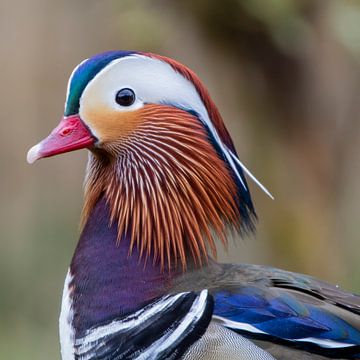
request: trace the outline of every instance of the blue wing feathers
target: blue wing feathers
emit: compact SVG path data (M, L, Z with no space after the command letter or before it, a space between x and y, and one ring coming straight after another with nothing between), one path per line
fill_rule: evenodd
M256 287L249 286L240 288L222 291L218 291L213 294L215 299L214 315L233 322L241 324L247 324L252 326L269 336L285 340L302 340L308 338L316 338L320 340L328 340L341 343L355 345L360 345L360 332L344 320L330 312L327 308L312 304L299 299L290 293L277 292L275 289L266 291Z

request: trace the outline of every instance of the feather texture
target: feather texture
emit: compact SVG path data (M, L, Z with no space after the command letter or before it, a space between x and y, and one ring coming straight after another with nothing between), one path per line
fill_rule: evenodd
M213 299L205 289L200 294L190 293L184 293L164 296L139 310L124 317L116 319L108 323L89 329L83 337L76 339L75 348L76 359L81 360L110 359L116 360L125 359L140 359L174 360L181 359L184 352L203 335L211 319L213 304Z
M233 142L229 133L225 126L220 113L217 107L210 96L208 91L199 78L196 73L176 60L163 56L155 54L149 53L144 53L144 55L163 61L171 65L174 70L178 72L193 84L203 102L206 109L208 113L208 115L217 131L222 142L233 152L235 152L235 148Z
M83 214L83 224L87 219L89 214L102 194L105 194L111 210L111 222L117 222L120 242L123 234L131 233L131 245L129 251L135 246L140 249L141 256L149 257L150 252L154 254L153 261L160 261L163 266L179 259L182 265L186 265L186 255L190 252L195 262L200 265L207 256L207 245L216 256L214 233L226 244L226 229L228 224L238 230L240 226L237 188L227 164L219 156L209 140L205 129L195 116L183 110L165 105L148 105L139 111L141 119L132 132L119 142L107 145L106 152L100 151L91 156L85 188L85 204Z

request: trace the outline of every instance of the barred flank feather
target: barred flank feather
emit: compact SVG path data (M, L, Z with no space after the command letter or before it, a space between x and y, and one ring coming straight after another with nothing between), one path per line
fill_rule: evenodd
M148 257L152 252L154 261L159 261L163 267L179 260L185 269L188 252L197 264L201 265L202 259L207 259L207 246L216 257L214 234L226 244L226 228L228 224L239 231L240 225L236 184L225 162L219 157L208 138L206 131L196 117L182 110L166 105L147 105L139 111L141 120L130 134L116 144L101 144L107 152L100 151L91 155L85 187L85 203L83 213L83 225L100 196L104 193L111 209L111 221L118 224L118 242L125 233L131 234L131 251L134 246L138 247L142 256Z

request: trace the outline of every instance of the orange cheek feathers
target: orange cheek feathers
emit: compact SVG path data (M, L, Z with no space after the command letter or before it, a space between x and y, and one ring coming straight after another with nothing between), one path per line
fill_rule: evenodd
M131 134L138 126L141 122L140 110L130 111L115 111L111 109L101 108L97 108L84 112L82 115L86 123L98 138L100 142L105 144L110 143L114 143L123 140Z

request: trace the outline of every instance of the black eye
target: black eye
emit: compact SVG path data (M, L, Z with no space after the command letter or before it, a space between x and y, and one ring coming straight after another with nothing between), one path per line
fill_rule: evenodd
M119 90L116 95L115 100L119 105L124 106L129 106L133 104L135 100L135 94L132 90L128 88L124 88L124 89Z

